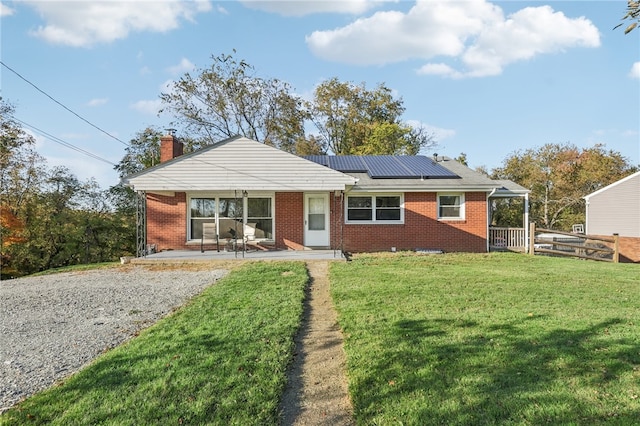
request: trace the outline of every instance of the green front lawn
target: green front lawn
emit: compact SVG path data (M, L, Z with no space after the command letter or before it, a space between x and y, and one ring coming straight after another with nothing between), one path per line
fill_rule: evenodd
M485 425L592 424L637 425L640 414L640 270L638 265L602 263L516 254L457 255L398 255L360 255L352 262L331 264L332 291L345 335L349 382L357 423L365 425ZM303 263L249 263L214 285L175 314L163 320L127 344L109 352L64 383L31 398L0 417L0 425L44 424L63 425L107 424L118 425L165 424L278 424L278 406L285 384L285 369L292 356L294 335L299 325L307 276Z
M428 256L398 254L393 256L359 256L349 263L333 263L331 270L332 292L345 336L350 391L358 425L539 425L543 424L568 425L600 424L635 425L640 424L640 269L639 265L603 263L517 254L492 254L482 255L451 254Z
M91 365L62 384L29 399L0 416L0 424L5 425L181 425L254 425L277 424L279 403L286 381L286 368L294 350L293 338L301 322L304 291L308 278L304 263L249 263L209 288L185 307L147 330L134 340L105 354Z

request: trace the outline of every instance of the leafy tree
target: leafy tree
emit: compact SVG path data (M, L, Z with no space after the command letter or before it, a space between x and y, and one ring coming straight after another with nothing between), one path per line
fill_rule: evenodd
M320 155L324 153L324 149L321 140L313 135L309 135L306 139L299 139L296 143L292 152L302 156L307 155Z
M454 160L466 166L468 166L468 162L466 153L462 152L459 156L454 158Z
M11 245L8 250L11 267L19 274L23 274L58 267L82 263L91 263L116 260L120 256L133 253L135 246L135 225L121 215L113 212L107 191L101 189L95 180L81 182L66 167L56 167L48 172L35 196L23 205L20 216L24 224L23 235L24 239L21 243Z
M25 132L13 118L14 109L12 105L0 98L0 261L0 267L2 275L11 275L17 272L11 263L13 257L12 250L25 240L25 224L21 214L25 205L35 196L43 171L44 160L35 150L35 141L33 137Z
M196 139L207 144L232 136L241 135L300 155L330 151L336 154L416 154L420 149L434 144L434 138L425 127L409 125L401 120L404 109L402 99L393 97L392 90L381 84L373 90L367 89L364 84L358 85L339 81L336 77L320 84L315 90L313 100L305 101L293 94L290 85L277 79L268 79L257 76L253 67L243 60L235 60L231 54L212 57L213 62L210 68L199 70L195 76L187 73L174 83L172 90L160 96L164 104L164 110L171 112L176 118L176 123ZM316 126L317 134L307 134L305 129L310 123Z
M494 170L492 175L493 179L509 179L531 190L530 199L530 219L543 227L550 229L570 230L572 224L584 222L585 206L583 197L634 172L635 168L619 153L611 150L606 151L602 144L586 149L579 149L575 145L567 144L549 144L536 148L518 151L506 159L503 166ZM522 214L513 210L520 207L515 203L508 204L503 203L494 216L507 222Z
M160 96L167 110L173 113L189 132L199 139L205 139L212 143L231 136L240 135L290 151L298 140L304 136L304 123L305 115L301 100L290 94L291 88L287 83L276 79L267 79L256 76L255 69L244 60L237 61L233 56L225 54L212 58L213 62L210 68L200 70L198 75L184 74L173 86L171 91Z
M0 203L15 215L16 211L20 206L32 193L33 189L37 187L44 168L44 159L35 151L35 141L33 137L25 132L17 122L13 119L14 107L0 99Z
M135 246L135 215L133 225L126 217L113 211L113 198L109 192L101 190L95 179L82 183L66 168L47 169L45 160L35 152L35 140L24 131L13 117L14 107L0 99L0 254L2 278L27 274L49 268L74 264L116 260L120 256L133 253Z
M309 105L310 119L319 131L319 138L324 148L338 155L361 154L400 154L415 155L422 148L433 144L433 137L422 127L415 128L401 121L401 116L405 110L401 99L395 99L390 88L380 84L373 90L368 90L364 83L356 85L333 78L322 83L316 88L313 101Z
M153 166L160 163L160 139L163 135L161 131L152 127L148 127L143 130L138 132L135 137L129 141L129 145L125 150L125 154L122 159L114 168L118 173L121 178Z
M624 33L627 34L634 30L640 22L640 1L634 0L628 0L627 5L627 12L622 18L623 21L631 21L631 23L625 28ZM624 24L624 22L615 26L614 29L618 28Z

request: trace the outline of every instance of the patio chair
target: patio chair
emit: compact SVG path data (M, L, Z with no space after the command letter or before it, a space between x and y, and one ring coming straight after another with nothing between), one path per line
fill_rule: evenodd
M204 253L204 244L205 240L213 240L215 237L216 243L217 251L220 252L219 245L219 241L218 236L216 232L216 223L203 223L202 226L201 250L201 253Z

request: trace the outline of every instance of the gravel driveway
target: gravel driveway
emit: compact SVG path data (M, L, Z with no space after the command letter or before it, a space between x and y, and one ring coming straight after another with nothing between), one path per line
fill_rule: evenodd
M22 399L48 387L57 381L77 371L104 351L120 344L185 302L226 274L226 270L193 271L179 270L153 271L138 267L122 269L102 269L85 272L63 273L37 277L30 277L0 282L0 413Z

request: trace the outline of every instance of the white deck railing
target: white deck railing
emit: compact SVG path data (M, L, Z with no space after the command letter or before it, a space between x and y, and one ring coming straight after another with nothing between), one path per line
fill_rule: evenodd
M527 246L525 228L505 228L489 227L489 243L490 249L495 249L512 250L525 251Z

